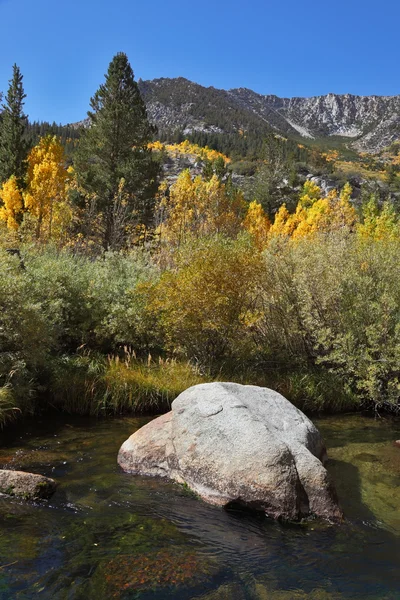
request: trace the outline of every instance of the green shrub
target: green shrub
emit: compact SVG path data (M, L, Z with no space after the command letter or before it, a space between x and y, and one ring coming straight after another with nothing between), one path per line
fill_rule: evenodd
M9 387L17 406L30 407L36 379L38 375L46 365L48 355L53 343L52 332L48 325L42 304L35 298L30 281L25 272L21 267L18 257L12 256L0 249L0 387L8 397Z
M17 405L13 394L12 389L10 383L0 387L0 428L3 428L3 426L11 421L15 420L19 415L21 411Z
M400 327L400 241L361 241L353 234L331 234L282 245L278 253L272 246L266 254L266 270L272 274L272 287L264 286L264 300L265 314L258 326L259 341L265 350L273 350L298 365L319 365L338 376L342 383L342 388L356 394L361 402L371 401L377 406L387 405L396 408L399 400ZM277 338L281 331L281 349Z
M136 288L142 282L154 277L156 270L145 253L138 250L129 254L115 253L107 253L103 256L93 259L46 247L43 251L27 253L26 258L27 274L35 297L42 307L49 325L53 332L57 352L75 352L79 347L106 352L113 351L118 343L123 342L139 346L143 343L140 336L145 334L141 328L142 320L138 315L142 309L142 304L136 300Z

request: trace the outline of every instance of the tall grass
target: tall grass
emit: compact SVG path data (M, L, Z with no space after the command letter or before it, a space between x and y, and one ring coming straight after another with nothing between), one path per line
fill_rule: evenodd
M16 402L12 392L12 388L10 384L6 384L0 388L0 428L12 421L13 421L18 417L21 412L20 408L16 404Z
M187 388L200 383L204 383L207 379L199 373L197 369L188 362L179 362L174 359L164 359L160 357L157 361L153 361L150 354L146 362L137 360L135 353L125 349L125 353L122 359L118 356L108 357L104 378L106 389L104 403L99 403L98 410L109 412L118 413L127 411L144 412L150 411L157 412L169 409L173 400Z
M180 393L189 387L207 381L206 377L202 376L195 367L188 362L181 362L171 359L163 359L153 360L150 355L147 360L138 359L133 351L125 347L122 356L118 355L103 357L99 355L67 357L57 362L50 385L52 406L72 413L96 415L121 414L132 412L139 413L157 413L169 410L172 402Z

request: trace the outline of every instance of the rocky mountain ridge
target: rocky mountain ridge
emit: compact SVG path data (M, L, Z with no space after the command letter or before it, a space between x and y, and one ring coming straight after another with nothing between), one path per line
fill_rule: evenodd
M232 89L228 91L199 85L183 78L170 79L164 78L148 81L139 81L139 86L147 107L150 120L158 127L159 131L168 130L180 130L186 135L195 132L235 134L245 135L247 132L262 135L271 130L284 136L309 140L318 140L336 137L357 151L376 152L400 138L400 96L357 96L349 94L340 95L332 94L307 98L282 98L272 95L262 95L246 88Z

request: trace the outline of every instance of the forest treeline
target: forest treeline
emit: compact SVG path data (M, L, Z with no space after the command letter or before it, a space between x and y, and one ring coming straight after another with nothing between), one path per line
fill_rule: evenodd
M295 148L287 142L266 134L263 159L250 190L236 188L229 173L230 159L220 152L186 142L178 146L165 145L156 138L126 55L118 53L111 62L105 80L91 100L90 125L70 139L75 151L67 157L65 142L56 131L44 131L33 144L29 139L21 72L16 65L4 103L0 127L0 419L3 423L19 415L51 407L89 414L165 409L179 392L194 383L222 378L274 387L308 411L368 408L398 411L400 383L400 221L395 201L368 187L356 203L349 183L326 194L312 180L299 180L292 164L304 156L330 164L332 155L316 157L311 149ZM195 152L204 167L199 177L184 170L172 186L162 180L161 161L165 152Z

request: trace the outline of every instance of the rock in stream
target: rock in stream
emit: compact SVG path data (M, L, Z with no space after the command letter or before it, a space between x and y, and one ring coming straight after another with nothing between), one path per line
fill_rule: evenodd
M29 500L42 499L46 499L52 496L56 488L56 483L54 480L41 475L26 472L9 470L0 470L0 493L18 497Z
M193 386L181 394L172 404L172 411L157 418L134 433L122 446L119 452L118 461L123 470L134 474L167 477L186 485L204 500L214 505L225 506L236 503L264 512L270 517L295 520L312 514L331 520L339 520L342 516L333 485L323 464L326 454L322 439L317 429L307 417L280 394L269 389L253 386L218 382Z

